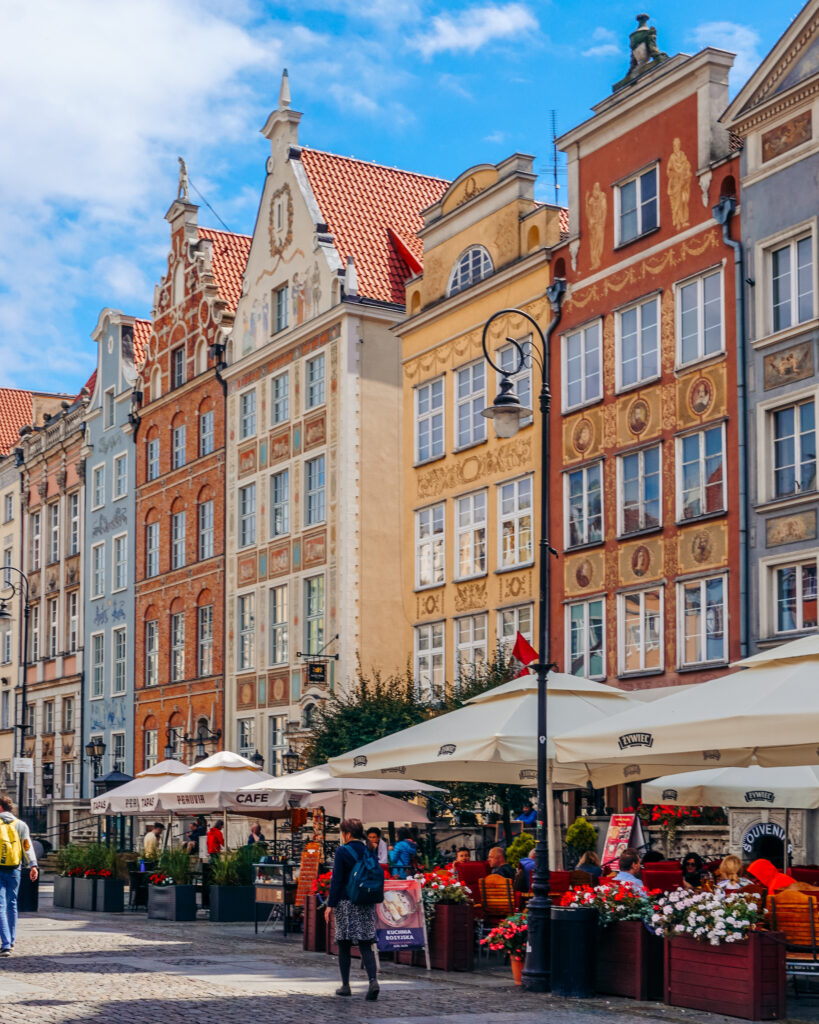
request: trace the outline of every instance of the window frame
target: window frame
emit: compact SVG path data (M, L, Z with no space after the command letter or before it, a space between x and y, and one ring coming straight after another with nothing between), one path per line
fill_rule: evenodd
M506 377L513 384L513 392L518 398L522 407L534 410L533 388L534 384L532 364L532 335L528 334L524 338L515 339L515 343L520 346L524 353L524 358L520 369L514 373L496 373L496 388L499 392L502 380ZM510 369L520 361L520 354L514 344L507 344L497 349L495 355L497 364L503 371L508 355L511 360ZM533 411L531 415L520 418L519 430L533 423Z
M708 668L727 664L729 659L729 621L728 598L729 594L728 575L725 571L677 581L677 665L678 669ZM705 599L708 583L719 581L722 586L722 655L717 658L703 658L697 661L688 661L686 657L686 591L695 586L699 586L700 596L700 617L702 621L698 638L703 654L707 648L707 619L708 611Z
M816 316L816 251L814 231L804 230L794 232L790 237L774 243L767 247L765 260L766 278L765 297L769 313L767 322L771 334L779 334L786 331L800 328L804 324L810 323ZM785 249L789 251L790 266L789 271L790 283L788 299L788 313L790 321L786 326L776 326L776 306L774 300L774 256ZM799 244L806 240L810 240L810 254L811 312L805 319L799 319L799 273L798 254ZM794 320L794 310L797 316Z
M534 545L535 523L534 494L534 473L529 473L507 480L500 481L496 484L497 490L497 572L504 572L534 564L535 552ZM514 521L514 544L515 554L519 553L521 545L520 538L522 532L520 522L528 513L530 521L529 557L522 561L515 561L507 564L504 559L504 525L510 521ZM503 489L510 486L515 487L513 512L503 513ZM520 505L520 486L524 481L529 483L529 502L528 510Z
M536 626L536 612L534 602L497 609L497 642L506 648L506 657L510 656L515 642L517 633L520 632L528 642L533 644ZM504 634L504 615L513 615L514 634L510 637ZM521 629L521 613L524 609L528 611L530 622L527 630Z
M257 430L257 394L255 385L238 394L238 433L240 442L256 436Z
M105 634L101 630L90 635L90 673L91 677L90 700L105 699L105 661L106 655L105 646Z
M199 457L201 458L213 453L215 449L215 419L214 410L208 410L200 414L199 419Z
M663 585L656 582L643 587L628 589L617 594L618 675L622 677L629 677L663 673L665 666L665 589ZM627 597L640 596L641 666L637 669L626 668L626 631L625 610ZM659 653L659 665L647 667L645 663L647 650L645 633L646 629L646 618L645 599L647 594L659 593L659 606L658 617L660 625L659 640L657 646Z
M462 581L481 577L487 575L488 559L488 507L489 499L487 487L463 495L459 495L453 499L455 558L455 581ZM471 572L462 573L461 543L462 537L469 537L468 548L470 555ZM461 521L462 503L468 503L468 522L462 526ZM476 503L483 506L483 520L476 519ZM482 542L482 567L480 552ZM478 535L482 532L482 541Z
M419 591L439 587L446 583L446 502L437 502L414 511L415 590ZM423 583L421 570L424 559L424 552L428 546L430 551L430 582ZM440 580L436 574L436 549L438 544L440 538ZM421 536L426 516L430 518L430 531L428 536ZM436 530L439 520L441 529Z
M814 552L791 552L789 557L780 558L776 561L768 561L766 566L772 580L771 593L771 627L768 635L773 638L787 637L796 637L802 633L815 631L816 626L804 626L804 585L802 569L813 568L817 589L819 591L819 556ZM797 608L799 623L791 629L779 629L779 573L789 569L797 569ZM819 615L817 615L817 624L819 624Z
M251 591L246 593L237 595L236 604L236 637L237 641L236 654L237 672L247 672L255 670L256 665L255 648L256 625L255 604L255 592Z
M172 461L171 470L182 468L186 465L186 424L183 423L179 425L171 428L171 445Z
M60 522L61 518L60 513L60 499L47 505L48 513L48 564L57 564L60 560Z
M42 520L41 511L39 509L31 513L30 520L30 554L32 571L36 571L40 570L42 563Z
M445 424L446 410L445 377L443 374L418 384L413 388L414 436L414 464L418 467L446 456L446 433ZM420 444L421 425L429 423L429 454L422 458ZM430 395L428 410L422 414L419 410L421 395L428 390ZM436 385L440 386L440 404L433 407L432 402ZM440 451L435 444L436 421L440 421Z
M662 442L651 441L651 443L630 451L626 451L616 456L617 538L629 538L663 529L663 449ZM640 485L641 525L637 528L627 532L625 528L625 508L623 488L624 460L636 456L640 459L639 476ZM646 453L655 450L659 452L657 476L658 480L658 522L654 525L645 526L645 459Z
M94 511L104 507L105 503L105 463L100 463L92 468L91 477L91 510Z
M623 306L614 311L615 327L615 393L619 394L629 392L643 387L661 378L662 373L661 302L661 291L655 291ZM634 311L637 315L637 339L638 351L637 355L638 377L633 381L626 384L623 380L623 317ZM650 305L655 305L655 320L654 325L656 370L645 377L641 376L645 351L641 348L644 330L643 323L643 310Z
M605 502L604 479L604 459L598 458L563 471L564 517L564 545L567 550L595 546L605 542ZM582 478L582 494L584 535L581 540L573 541L571 537L572 522L571 513L571 478L579 474ZM590 472L597 470L599 474L599 482L600 522L598 539L589 539L589 524L592 519L589 510L590 490L588 480Z
M488 611L478 611L463 615L457 616L453 621L454 671L454 679L460 680L465 670L467 678L472 677L482 670L476 659L477 652L483 651L483 666L485 670L489 660L489 616ZM468 638L464 641L461 634L462 626L468 624ZM482 623L483 629L483 639L476 638L476 630ZM462 650L470 653L465 661L461 655Z
M169 682L175 682L185 681L185 611L170 614L170 665Z
M304 369L305 393L305 411L309 411L326 404L326 359L325 352L321 351L311 358L305 360ZM321 365L321 376L312 377L313 367Z
M121 452L114 457L113 462L113 500L115 501L127 496L128 490L128 452Z
M269 587L268 593L269 623L269 639L268 662L270 667L279 666L289 664L289 586L286 582ZM279 601L276 596L283 592L283 601ZM282 653L283 657L276 657L277 653Z
M723 265L720 263L674 283L676 369L681 370L690 368L701 362L717 358L726 352L726 336L725 293ZM719 284L719 348L713 352L705 352L704 301L704 281L717 276ZM683 350L682 319L683 315L682 298L683 289L693 286L697 285L697 354L689 360L683 360Z
M127 693L128 648L127 641L127 626L117 626L112 631L112 673L111 678L112 696L121 696Z
M237 548L241 550L255 546L257 533L256 528L257 503L256 498L256 482L252 481L238 488L237 495Z
M111 593L124 591L128 585L128 533L114 535L111 540L112 546L112 580ZM117 559L117 550L119 546L123 555L121 559Z
M816 443L817 437L817 407L819 403L814 389L807 393L796 393L788 396L788 401L768 405L765 409L767 433L767 449L770 463L767 475L767 490L770 501L785 501L815 494L819 488L819 479L817 475ZM802 488L800 479L794 491L777 494L776 430L775 415L789 409L798 410L812 403L814 423L813 427L814 449L814 488ZM801 428L801 423L798 428L794 423L793 443L794 449L794 478L804 463L802 456L802 439L805 433ZM801 421L801 410L798 417Z
M59 598L56 596L47 598L47 610L48 648L47 657L52 658L56 658L59 653Z
M478 244L472 244L462 251L456 259L451 269L447 283L446 296L448 298L463 292L491 276L495 273L494 263L488 250L485 246ZM475 254L480 254L480 264L478 268L468 266L466 261L474 262Z
M599 316L561 335L561 378L563 383L562 392L562 412L566 413L590 406L602 400L604 392L603 367L603 317ZM581 340L580 358L582 371L579 380L581 387L581 399L577 402L569 402L569 395L571 383L569 377L569 345L572 339L579 336ZM592 349L588 343L588 334L593 328L596 332L597 371L598 389L596 393L587 393L587 385L594 375L588 372L588 363Z
M159 478L160 474L160 440L157 436L146 440L146 481L150 482Z
M626 246L660 229L662 225L661 217L659 160L655 160L616 182L614 186L614 224L615 250ZM623 239L622 219L623 215L622 204L622 190L633 182L637 184L637 202L635 210L637 214L637 230L635 234ZM642 178L650 172L654 173L654 199L656 223L652 226L647 228L643 227L643 208L646 204L642 198Z
M104 390L103 399L104 430L112 429L116 424L115 387L110 387Z
M80 547L80 496L78 490L68 495L69 535L69 545L68 556L70 557L79 553Z
M91 546L91 600L96 600L105 596L105 542L101 541ZM101 551L101 557L97 560Z
M183 386L186 382L186 372L185 345L184 344L176 346L170 352L171 384L170 390L174 390Z
M145 579L154 578L160 574L160 524L158 520L154 522L145 524Z
M708 424L698 429L679 435L675 438L676 508L675 512L677 524L683 525L712 516L725 514L728 510L727 473L726 422ZM685 517L684 498L684 472L683 449L686 441L696 436L700 439L697 463L698 467L701 510L697 515ZM721 503L719 508L707 510L707 479L705 465L707 457L704 451L706 435L715 430L720 431L721 489Z
M326 582L324 573L320 573L303 579L304 620L304 648L305 654L311 655L319 654L326 642ZM316 593L319 600L316 606L318 610L311 611L311 590L314 584L318 584ZM312 650L314 638L316 642L316 650ZM312 634L314 631L312 624L315 624L315 638Z
M269 524L269 539L273 539L289 535L290 531L290 467L288 466L270 473L269 484L269 505L270 509ZM283 480L283 498L280 493L277 499L277 480ZM283 528L278 530L277 525L280 519L283 523Z
M446 684L446 627L445 620L438 620L416 625L413 632L413 664L416 695L419 699L432 702L445 696ZM420 639L428 630L431 640L436 639L435 629L440 630L440 646L436 646L431 643L424 651L421 647ZM425 691L421 661L432 659L430 667L432 673L427 690ZM440 668L440 687L436 687L437 668Z
M287 369L271 377L271 428L290 421L290 404L289 371ZM283 382L283 394L277 394L277 385L279 381ZM282 405L284 414L280 415Z
M78 650L79 636L79 590L74 590L67 593L67 619L68 653L74 653Z
M197 649L196 656L197 678L213 675L214 666L213 656L214 640L214 608L213 604L197 606Z
M199 561L204 561L214 556L215 548L215 504L214 499L208 499L197 504L197 520L198 534L197 545Z
M273 290L272 302L273 312L273 329L272 333L275 335L288 328L289 324L289 282L286 282Z
M170 567L171 571L182 568L187 564L186 553L186 508L171 514L171 562Z
M146 688L158 685L159 681L159 619L145 620L144 642L145 670L144 684Z
M326 522L327 509L326 504L326 454L321 454L305 460L304 464L305 522L305 527L312 527ZM319 486L310 485L311 467L320 463L321 467L321 482ZM319 498L320 508L316 510L313 503Z
M487 377L485 360L480 359L458 367L453 372L453 434L455 443L454 452L470 448L487 440L487 418L482 415L482 411L487 407ZM461 381L468 376L468 390L461 396ZM475 386L476 372L480 379L479 391ZM466 422L462 425L461 414L466 409Z

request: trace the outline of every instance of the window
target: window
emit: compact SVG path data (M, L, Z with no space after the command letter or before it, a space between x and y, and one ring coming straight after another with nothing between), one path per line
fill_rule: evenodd
M32 570L39 570L41 566L41 538L40 534L41 526L41 519L40 512L36 512L31 515L31 560Z
M620 482L620 534L626 534L659 527L661 520L661 509L660 446L655 446L618 458Z
M127 535L123 534L113 538L112 544L113 550L113 585L112 589L115 591L125 589L127 585Z
M214 451L214 414L212 410L201 414L199 420L199 453L200 457L210 454Z
M197 673L199 677L209 675L213 672L213 605L207 605L198 607L197 616Z
M176 388L181 387L185 382L185 355L184 346L180 346L172 351L171 356L171 387Z
M255 544L256 538L256 484L252 483L239 489L239 547L245 547Z
M444 384L443 377L425 384L421 385L415 389L416 420L416 448L415 459L418 464L444 455Z
M214 502L213 499L200 503L198 510L199 542L199 560L204 560L212 557L214 553Z
M10 709L11 701L11 692L7 689L0 694L0 729L7 730L11 728L11 713Z
M721 271L716 271L678 286L678 336L679 340L678 357L680 364L684 365L715 354L724 349L722 318Z
M501 610L498 614L498 634L499 640L503 646L507 657L510 655L515 643L518 631L528 642L532 643L533 631L533 605L524 605Z
M617 245L624 244L635 238L656 228L658 223L657 167L652 168L621 184L616 190L618 209L618 230Z
M277 537L289 533L289 470L286 469L272 475L270 479L270 531L271 537Z
M498 363L513 385L515 393L519 400L522 407L532 409L531 338L519 342L524 354L523 364L519 370L515 371L520 363L520 355L517 348L509 344L498 351ZM520 426L527 425L533 421L531 415L520 419Z
M146 769L155 766L158 762L158 730L153 729L149 730L145 730L143 734L144 766Z
M445 504L441 503L418 511L415 516L416 526L416 588L439 585L445 581Z
M620 628L620 673L642 672L662 669L662 591L658 588L623 594L619 598Z
M92 507L97 508L102 507L105 502L105 466L101 465L94 468L92 472Z
M123 453L115 457L113 465L114 469L114 500L118 499L127 495L127 453Z
M111 733L112 746L111 759L111 767L112 771L125 773L126 763L126 745L124 733Z
M286 737L286 730L287 716L274 716L269 719L270 745L269 770L272 775L280 777L283 773L283 756L288 748Z
M482 416L482 410L486 407L484 363L482 361L456 371L455 377L456 399L456 435L458 448L462 448L486 439L486 418Z
M146 579L155 576L159 573L159 522L146 524Z
M770 255L772 324L774 333L813 318L813 281L812 238L806 237L792 242L772 251Z
M447 291L448 296L454 295L477 283L492 274L494 269L491 258L486 249L481 246L475 246L470 248L461 255L452 270Z
M783 566L776 569L776 632L779 633L816 628L819 623L817 616L817 566L815 560L807 564Z
M70 531L69 542L69 556L79 553L79 519L80 515L79 494L75 492L68 496L68 504Z
M473 677L485 668L487 660L487 633L488 615L485 613L461 618L455 620L456 659L456 669L459 677L468 679Z
M438 622L415 627L415 685L418 696L423 700L431 700L443 698L445 691L444 660L444 622Z
M74 729L74 698L70 697L65 697L62 702L62 732L72 732Z
M185 424L172 428L172 468L175 469L183 467L186 461L186 429Z
M254 646L255 632L255 595L248 594L237 598L237 612L239 639L238 656L238 667L240 671L255 668L255 650Z
M127 643L126 630L123 626L113 630L112 638L113 644L114 669L113 674L113 694L117 695L125 693L126 686Z
M145 622L145 686L156 686L158 682L158 657L159 637L158 620L150 620Z
M570 674L591 678L603 678L605 674L604 635L604 600L602 597L592 600L568 605L567 610L567 659Z
M160 473L159 454L159 439L155 438L148 441L146 446L147 458L147 480L150 481L157 479Z
M269 660L271 665L287 664L288 660L288 591L287 584L271 588L269 595L270 639Z
M34 735L35 731L35 703L28 703L26 706L25 724L28 735Z
M99 633L92 636L92 690L91 694L92 698L100 698L104 696L104 680L105 658L104 635Z
M78 599L78 591L74 590L67 595L68 611L68 653L73 653L77 651L78 647L79 632Z
M34 661L38 660L40 656L40 605L34 605L31 609L31 616L30 620L31 632L31 660Z
M92 598L98 598L103 596L105 592L105 554L104 543L100 543L92 547Z
M13 563L13 549L11 546L4 549L2 562L4 570L10 568ZM6 571L2 572L2 587L5 588L11 587L13 578L13 573Z
M601 325L598 321L590 325L564 337L564 345L565 409L569 410L602 399L601 348Z
M325 605L324 588L324 576L316 576L305 581L305 654L317 654L324 647L324 609Z
M54 709L55 705L53 700L50 700L43 703L43 731L47 734L54 734Z
M481 491L455 500L455 511L456 537L458 556L458 578L465 578L486 573L486 491Z
M237 722L237 731L239 754L248 758L254 754L256 749L255 738L255 719L239 719Z
M285 372L271 379L271 419L274 426L289 419L289 374Z
M567 530L566 547L603 542L602 463L599 462L565 474L565 492L567 508Z
M55 502L48 507L49 539L49 563L55 563L59 561L60 555L60 510L59 503Z
M528 563L533 560L532 482L532 477L525 477L499 486L500 539L501 543L501 568L508 568Z
M63 771L63 799L73 799L74 795L74 761L64 761L62 765Z
M287 328L288 324L288 310L289 306L288 285L286 284L274 290L274 331L278 332Z
M308 526L323 522L325 518L325 456L323 455L306 462L306 525Z
M171 568L174 569L184 566L186 562L185 542L186 524L186 512L182 511L172 514L171 520L172 536L171 561Z
M677 441L681 478L678 492L680 505L678 512L678 519L688 519L725 509L724 470L724 434L722 425L681 438Z
M48 657L53 658L57 656L58 652L58 629L59 617L58 598L53 598L48 600L47 604L48 624Z
M727 659L725 591L725 579L721 577L706 578L678 585L678 606L682 620L680 634L680 665L687 666L710 662L723 662Z
M618 388L623 390L656 377L659 373L658 297L656 296L646 302L619 313L617 319L619 337Z
M324 403L325 399L325 355L322 353L306 362L306 408L310 409Z
M13 494L6 494L4 497L4 515L3 519L4 523L12 521L14 517L14 498Z
M3 664L9 664L12 659L12 634L10 625L7 623L0 628L0 662Z
M171 614L171 682L182 681L185 675L185 654L184 613Z
M114 388L106 390L104 398L105 415L105 429L109 429L115 425L115 397Z
M774 497L782 497L816 489L816 440L814 399L809 400L777 410L772 413Z
M254 389L239 395L239 439L242 440L256 435L256 391Z

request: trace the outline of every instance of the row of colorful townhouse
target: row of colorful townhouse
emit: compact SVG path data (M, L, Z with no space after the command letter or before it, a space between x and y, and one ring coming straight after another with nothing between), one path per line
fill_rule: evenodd
M730 54L714 49L667 58L643 23L632 36L633 66L588 119L557 140L568 166L568 209L536 201L533 157L522 154L468 169L452 183L303 146L285 74L278 104L263 129L271 148L253 237L200 227L184 175L169 211L170 249L149 320L105 308L93 334L99 350L96 372L77 398L3 392L0 540L4 565L22 568L30 588L26 702L21 704L22 603L0 625L0 785L15 786L14 756L32 757L24 802L56 831L85 813L94 778L114 770L131 776L170 753L188 760L223 747L261 758L276 773L289 747L299 749L323 700L363 671L399 672L410 663L420 696L432 700L520 633L537 646L541 359L529 321L509 315L490 324L485 346L531 414L514 438L498 439L481 411L492 404L501 377L484 359L484 325L499 309L520 308L544 329L559 316L546 366L551 391L549 535L560 557L554 562L549 651L560 669L627 688L696 683L724 671L737 657L817 627L817 228L819 0L810 0L735 98L729 101ZM84 747L97 739L105 745L103 761L87 759Z

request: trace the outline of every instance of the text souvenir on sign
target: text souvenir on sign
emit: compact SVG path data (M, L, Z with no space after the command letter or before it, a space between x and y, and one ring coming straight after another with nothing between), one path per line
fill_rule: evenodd
M418 881L409 879L405 880L385 879L384 900L377 907L376 937L378 950L382 952L403 949L420 949L426 947L426 925L420 885Z
M322 845L315 843L309 843L304 846L301 857L295 906L303 906L305 897L313 892L313 884L317 877L322 857Z
M612 814L607 832L602 860L602 868L615 867L619 857L627 848L632 847L639 850L645 845L640 822L636 814Z

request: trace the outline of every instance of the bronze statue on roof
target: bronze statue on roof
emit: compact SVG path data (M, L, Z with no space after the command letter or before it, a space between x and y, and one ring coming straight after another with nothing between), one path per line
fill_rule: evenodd
M631 63L628 72L624 78L612 86L614 92L634 83L644 74L652 70L669 59L668 54L660 51L657 45L657 27L646 25L650 17L647 13L637 14L638 28L630 34Z

